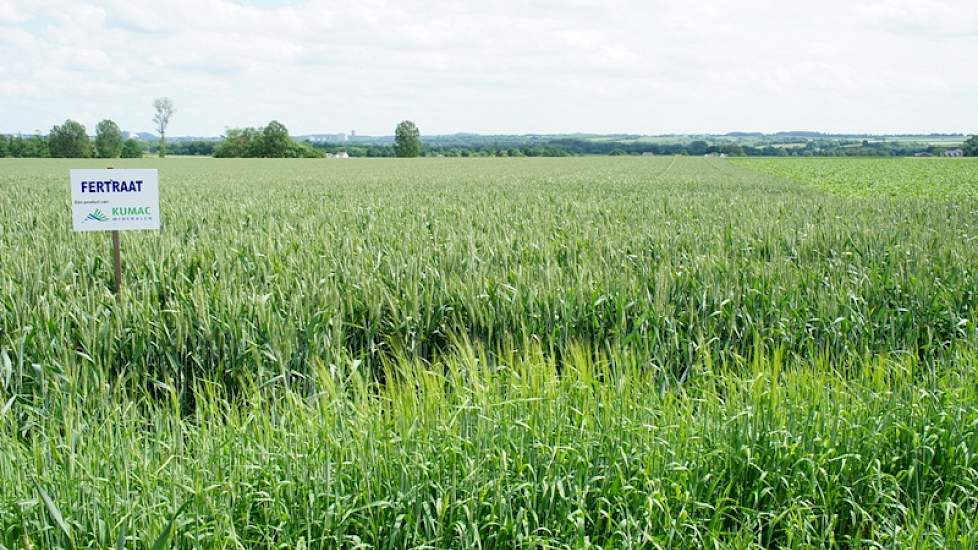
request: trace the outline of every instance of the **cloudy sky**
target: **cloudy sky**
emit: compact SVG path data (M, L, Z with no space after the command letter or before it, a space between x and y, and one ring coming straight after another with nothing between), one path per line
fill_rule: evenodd
M0 133L45 131L70 116L93 130L98 119L111 118L130 131L151 131L153 97L169 95L178 107L169 132L174 135L219 135L228 126L260 125L277 118L295 134L356 131L362 134L389 134L400 119L415 119L423 133L502 133L615 132L644 133L810 130L837 132L973 132L978 130L978 0L821 0L815 3L783 0L489 0L111 0L97 3L72 0L0 0Z

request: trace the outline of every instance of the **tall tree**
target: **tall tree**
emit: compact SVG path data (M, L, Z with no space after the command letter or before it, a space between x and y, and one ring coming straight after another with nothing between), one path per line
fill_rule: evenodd
M100 158L117 158L121 156L123 145L123 136L119 127L114 121L106 119L98 123L96 130L95 150Z
M49 149L51 157L68 158L85 158L91 156L91 145L85 127L76 121L68 119L63 124L53 126L49 136Z
M175 112L175 107L172 101L166 97L154 99L154 104L155 114L153 119L160 137L159 157L165 157L165 133L171 117Z
M419 130L413 121L405 120L398 124L395 133L395 152L398 157L419 157L422 151L422 145Z
M973 135L965 141L963 149L965 155L971 157L978 157L978 135Z
M258 156L262 157L281 158L289 156L289 150L292 141L285 126L277 121L273 120L266 126L262 130Z
M121 153L122 158L142 158L143 154L143 146L141 142L133 138L129 138L122 144Z

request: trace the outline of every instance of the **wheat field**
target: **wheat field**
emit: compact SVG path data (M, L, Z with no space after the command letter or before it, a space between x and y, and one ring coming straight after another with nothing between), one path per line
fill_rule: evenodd
M978 524L978 163L971 161L667 158L273 160L173 159L114 162L116 167L157 167L160 171L162 231L123 233L124 293L114 296L108 234L71 232L68 168L99 167L96 161L0 159L0 544L7 548L377 548L811 548L976 547Z

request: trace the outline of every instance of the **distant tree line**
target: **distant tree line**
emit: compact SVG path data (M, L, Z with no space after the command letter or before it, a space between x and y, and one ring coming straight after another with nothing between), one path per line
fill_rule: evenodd
M403 121L396 126L394 144L381 146L367 145L359 147L333 147L297 141L291 138L286 127L278 121L272 121L268 125L258 128L232 128L227 130L221 141L216 144L198 141L185 143L185 147L202 150L212 148L213 156L220 158L314 158L323 157L328 153L347 152L350 156L371 157L417 157L423 155L423 148L418 127L412 121ZM171 143L171 151L180 145Z
M122 132L116 123L110 120L103 120L96 126L96 135L94 141L90 139L84 125L68 118L64 123L54 126L47 136L0 136L0 157L42 158L140 158L143 153L143 143L133 138L124 139Z
M229 128L220 141L192 140L167 143L164 139L148 144L135 139L124 139L118 124L108 119L98 123L94 141L90 139L83 125L70 119L53 127L47 136L0 136L0 157L140 158L146 148L151 153L224 157L301 158L322 157L329 153L345 152L352 157L402 157L425 156L450 157L554 157L596 155L701 155L720 154L731 156L871 157L910 156L919 153L938 155L950 147L898 141L872 141L846 138L830 139L812 139L791 135L782 143L768 144L712 143L699 139L688 143L646 142L636 139L617 140L613 139L549 138L542 136L500 136L495 143L492 136L466 136L437 137L428 143L423 143L417 126L411 121L403 121L396 128L393 143L325 143L299 142L290 137L287 128L276 120L260 128ZM174 111L172 101L155 102L157 130L163 132ZM978 136L971 136L961 148L966 156L978 157Z
M215 140L185 140L183 141L167 141L165 145L165 153L170 155L189 156L213 156L219 141ZM157 142L147 144L147 150L149 153L158 154L160 150L160 144Z
M46 158L50 156L48 145L48 140L46 136L6 136L0 135L0 157L27 158Z
M560 138L544 142L522 145L511 143L484 143L467 145L459 144L444 145L427 143L424 147L423 156L456 157L553 157L599 155L617 156L651 154L658 155L689 155L693 156L712 155L786 157L792 156L807 157L874 157L911 156L916 153L925 152L937 155L950 148L946 146L923 146L919 144L896 142L838 141L834 140L812 141L805 140L780 146L774 145L745 145L733 143L712 144L706 141L698 140L687 143L670 143L622 142L567 138ZM332 153L345 150L351 157L397 157L395 146L377 144L317 143L310 146ZM963 148L967 156L978 156L978 136L969 139Z

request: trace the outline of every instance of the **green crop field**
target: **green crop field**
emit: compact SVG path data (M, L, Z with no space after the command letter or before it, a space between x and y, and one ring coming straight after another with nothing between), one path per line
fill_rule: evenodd
M732 161L743 167L764 172L811 186L836 195L870 198L893 197L917 197L949 200L958 199L968 200L978 197L978 163L974 159L954 158L915 158L873 159L863 158L805 159L741 158Z
M108 234L71 232L68 168L101 167L97 161L0 160L0 546L8 548L514 548L978 548L978 164L973 160L601 158L548 159L268 160L171 159L113 160L113 166L159 167L163 230L122 234L125 294L114 298Z

